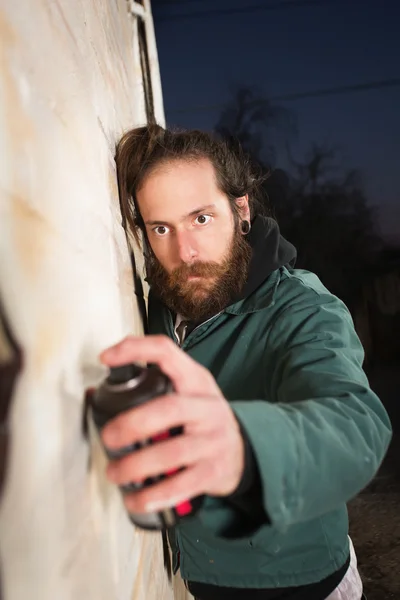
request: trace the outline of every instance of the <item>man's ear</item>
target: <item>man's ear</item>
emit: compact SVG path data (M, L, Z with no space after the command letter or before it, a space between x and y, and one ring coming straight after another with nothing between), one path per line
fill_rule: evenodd
M251 217L250 213L249 202L248 194L236 199L235 202L238 208L239 208L240 216L242 220L246 220L250 222Z

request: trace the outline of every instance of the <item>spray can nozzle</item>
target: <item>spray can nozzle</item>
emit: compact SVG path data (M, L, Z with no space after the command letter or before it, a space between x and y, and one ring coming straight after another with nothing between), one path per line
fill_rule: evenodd
M139 377L143 374L143 368L142 368L135 364L130 364L116 367L111 367L109 374L106 380L107 384L111 385L115 385L122 384L128 381L133 380Z

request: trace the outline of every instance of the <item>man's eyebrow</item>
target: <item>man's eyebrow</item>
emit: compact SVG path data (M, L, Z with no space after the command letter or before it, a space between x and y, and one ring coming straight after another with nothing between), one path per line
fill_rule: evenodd
M147 220L149 221L145 221L145 224L152 226L156 225L161 226L167 226L168 224L167 222L159 221L151 221Z
M187 216L193 216L197 214L205 212L209 210L217 208L215 204L208 204L210 205L205 205L198 208L190 212Z
M183 221L187 218L207 211L216 208L216 204L208 204L210 205L205 205L195 209L186 215L181 218L181 221ZM166 221L152 220L148 220L144 223L151 226L169 226L169 223Z

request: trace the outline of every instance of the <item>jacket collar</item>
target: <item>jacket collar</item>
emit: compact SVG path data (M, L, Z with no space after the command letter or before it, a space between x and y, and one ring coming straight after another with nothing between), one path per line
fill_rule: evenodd
M273 305L275 301L276 291L281 279L281 269L278 269L271 273L268 277L251 295L227 307L224 312L234 315L242 315L257 312Z

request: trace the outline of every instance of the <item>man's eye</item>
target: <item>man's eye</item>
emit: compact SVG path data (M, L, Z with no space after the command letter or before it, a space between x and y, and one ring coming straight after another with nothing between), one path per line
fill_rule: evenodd
M159 236L163 236L167 234L165 233L168 233L168 228L164 226L158 226L153 229L154 233Z
M195 220L196 223L200 225L204 225L208 223L213 218L209 215L205 215L199 215Z

